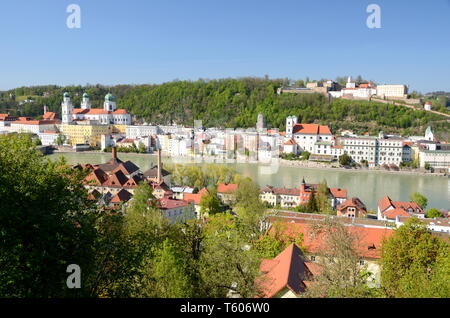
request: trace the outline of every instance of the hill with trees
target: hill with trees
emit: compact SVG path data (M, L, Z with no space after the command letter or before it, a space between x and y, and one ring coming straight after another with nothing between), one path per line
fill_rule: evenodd
M116 96L119 107L127 109L140 121L155 124L168 124L175 123L193 126L193 120L200 119L206 127L214 126L226 128L247 127L254 127L258 113L264 113L268 127L285 129L285 118L289 115L297 115L300 122L326 124L330 126L335 134L340 129L351 129L357 133L377 134L381 129L386 133L399 133L405 135L422 135L428 125L432 125L439 138L450 141L450 126L447 119L439 115L371 101L363 101L336 99L330 102L327 97L319 94L288 94L276 95L277 88L289 86L292 81L285 79L249 78L187 81L176 81L155 85L122 85L110 86L94 85L61 87L53 85L17 88L12 90L0 92L0 113L25 116L41 116L44 105L59 115L61 111L60 107L63 91L71 92L74 105L78 108L83 93L87 92L90 96L93 107L101 107L105 95L109 92ZM32 102L23 102L30 96Z

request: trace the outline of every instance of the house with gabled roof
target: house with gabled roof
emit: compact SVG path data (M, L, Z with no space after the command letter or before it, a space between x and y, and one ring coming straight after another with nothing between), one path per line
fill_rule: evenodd
M255 282L258 290L261 292L259 297L266 298L295 298L300 296L307 288L307 282L311 282L313 275L307 264L305 256L298 246L292 243L273 259L263 259L260 265L260 270L261 276L257 278Z
M407 202L393 201L389 196L385 196L379 200L377 210L377 216L379 220L395 221L397 216L415 216L419 218L425 218L425 212L417 203L413 202Z
M367 210L366 206L360 199L356 197L353 197L349 199L338 205L336 209L337 211L337 216L351 217L354 218L363 217L367 215Z
M319 184L314 184L306 183L303 177L299 188L278 188L267 185L260 190L260 200L267 203L273 207L278 206L285 208L295 207L307 203L313 193L317 194ZM347 190L340 188L328 188L332 208L335 208L347 199Z

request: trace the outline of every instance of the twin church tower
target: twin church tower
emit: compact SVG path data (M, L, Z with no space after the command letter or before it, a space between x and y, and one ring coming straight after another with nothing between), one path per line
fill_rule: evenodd
M131 115L126 109L117 109L115 98L111 93L106 94L102 108L92 108L88 94L84 93L82 97L81 108L74 108L71 99L70 93L66 92L63 95L63 100L61 105L62 109L62 124L75 124L80 121L84 121L89 120L98 121L99 124L110 124L131 125Z

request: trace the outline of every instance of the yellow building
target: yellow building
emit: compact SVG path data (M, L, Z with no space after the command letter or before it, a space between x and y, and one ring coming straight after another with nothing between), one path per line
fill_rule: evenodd
M112 125L112 132L115 133L121 133L125 134L126 133L126 129L127 125L119 125L116 124Z
M113 129L113 125L107 125L75 124L62 124L60 128L62 133L67 137L68 143L72 145L79 144L88 144L92 146L99 146L101 142L101 135L108 135L112 133Z

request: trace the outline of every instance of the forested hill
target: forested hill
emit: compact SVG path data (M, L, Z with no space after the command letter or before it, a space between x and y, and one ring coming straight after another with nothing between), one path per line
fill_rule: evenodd
M444 117L423 111L415 111L402 107L364 101L334 100L330 104L325 96L317 94L296 95L292 94L276 95L276 88L287 85L287 80L272 80L260 78L242 78L238 79L203 80L193 81L175 81L158 85L120 85L109 87L97 85L58 87L60 86L46 86L24 87L2 92L0 96L0 113L10 113L11 115L36 116L42 115L43 105L47 105L50 111L54 111L60 116L60 106L63 92L67 91L72 94L74 106L79 107L81 96L86 91L90 96L93 107L102 107L104 96L109 92L116 96L118 107L127 109L137 117L149 123L162 124L175 123L193 126L194 119L202 119L205 126L227 127L254 127L258 113L264 113L268 127L277 127L284 130L286 115L297 115L300 122L329 124L334 132L340 129L351 129L358 133L378 134L381 129L387 133L400 133L406 135L422 135L427 125L432 125L440 138L450 140L450 124ZM19 105L21 101L30 97L34 102Z

